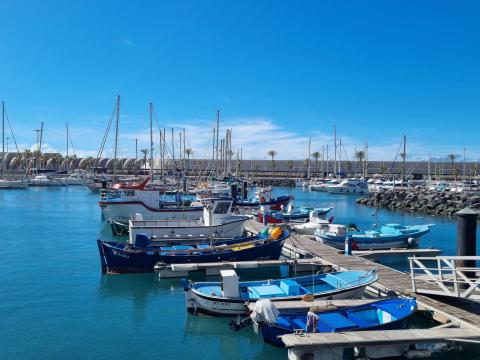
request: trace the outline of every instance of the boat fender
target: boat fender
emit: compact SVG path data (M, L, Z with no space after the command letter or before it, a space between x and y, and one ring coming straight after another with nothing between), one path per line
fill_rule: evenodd
M270 235L272 240L278 240L281 236L283 232L281 227L274 227Z

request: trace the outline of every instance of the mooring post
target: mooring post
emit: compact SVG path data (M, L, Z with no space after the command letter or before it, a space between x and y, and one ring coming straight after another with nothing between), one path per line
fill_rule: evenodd
M231 193L231 197L236 201L238 196L237 188L237 184L236 183L232 183L230 186Z
M247 199L248 193L248 184L245 180L243 183L242 194L242 199L245 200Z
M458 219L457 224L457 256L476 256L476 230L478 213L470 208L467 207L457 212ZM476 264L475 260L456 260L457 267L468 268L475 268ZM470 278L475 278L475 273L469 271L465 275ZM460 284L462 288L468 288L467 284Z
M344 255L348 256L352 255L352 237L348 235L347 235L345 239L345 244Z

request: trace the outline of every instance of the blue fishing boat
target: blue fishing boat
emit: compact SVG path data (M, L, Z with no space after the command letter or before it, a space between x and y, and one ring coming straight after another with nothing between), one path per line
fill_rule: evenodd
M332 224L316 231L315 233L316 240L322 243L339 249L343 249L345 245L345 240L348 236L352 241L352 248L360 250L391 249L389 248L404 248L415 244L418 238L428 233L433 225L432 224L405 226L397 224L387 224L377 229L364 231L352 231L344 225Z
M276 227L271 234L260 234L255 236L238 238L227 240L217 240L213 243L202 243L186 245L159 246L146 240L139 243L138 238L135 244L110 242L97 240L101 261L102 273L141 273L152 272L156 263L161 262L166 264L187 263L198 263L228 261L267 260L277 260L280 256L284 241L289 236L289 232Z
M269 309L268 316L264 316L261 311L252 313L252 317L255 322L259 323L264 341L277 346L285 346L279 336L296 332L297 331L307 331L307 320L309 323L309 332L317 332L321 333L330 332L356 331L367 330L383 330L402 329L407 327L409 318L416 312L417 307L415 298L395 298L393 299L385 299L363 305L321 312L313 312L315 316L306 312L300 313L280 313L275 309ZM273 313L275 319L270 319ZM266 322L265 318L271 320ZM308 320L306 316L311 316Z
M214 315L225 316L244 314L247 310L246 302L254 302L261 299L272 299L288 301L299 300L306 296L310 296L316 299L339 299L360 298L363 294L366 287L377 280L377 271L349 271L312 275L285 279L239 282L238 277L234 270L221 270L222 282L203 282L191 283L185 280L183 282L187 307L189 311L201 312Z

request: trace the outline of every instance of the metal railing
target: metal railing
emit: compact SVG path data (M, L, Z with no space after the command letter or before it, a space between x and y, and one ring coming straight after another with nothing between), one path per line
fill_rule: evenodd
M448 296L452 297L465 298L480 300L480 269L475 263L480 260L480 256L439 256L435 257L409 257L410 271L412 286L412 290L417 293ZM474 265L467 267L462 265L466 261Z

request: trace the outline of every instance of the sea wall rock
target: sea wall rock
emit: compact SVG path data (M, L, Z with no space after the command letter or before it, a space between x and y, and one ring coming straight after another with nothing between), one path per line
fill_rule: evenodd
M390 189L372 193L367 197L357 199L356 203L374 207L394 209L399 209L414 212L420 212L435 215L443 215L452 216L458 211L466 207L469 207L480 212L480 196L466 193L448 192L438 192L425 189Z

